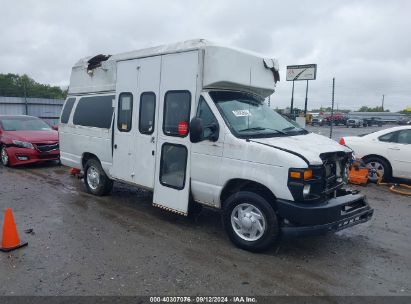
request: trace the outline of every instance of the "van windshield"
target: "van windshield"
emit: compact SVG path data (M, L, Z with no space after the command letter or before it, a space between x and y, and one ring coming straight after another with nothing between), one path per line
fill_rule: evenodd
M240 138L261 137L285 136L307 134L308 132L300 127L294 122L288 120L264 104L263 100L250 94L240 92L218 91L213 91L209 93L228 126L234 135Z

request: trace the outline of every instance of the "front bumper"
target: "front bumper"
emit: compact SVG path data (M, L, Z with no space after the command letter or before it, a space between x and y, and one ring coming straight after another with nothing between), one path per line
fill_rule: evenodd
M6 149L9 158L9 162L11 166L22 165L30 164L39 162L55 160L59 160L60 156L60 150L55 150L48 152L40 152L35 149L30 149L11 146Z
M325 232L336 231L344 229L370 220L374 211L369 205L365 196L357 192L353 192L341 189L337 191L337 197L319 203L299 202L294 202L281 199L277 201L278 211L280 217L287 220L285 225L281 228L283 233L287 235L295 235L293 236L312 234L320 234Z

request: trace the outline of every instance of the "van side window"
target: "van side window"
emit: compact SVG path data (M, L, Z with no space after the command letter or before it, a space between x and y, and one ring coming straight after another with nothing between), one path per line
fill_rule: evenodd
M180 122L184 122L189 123L190 116L191 94L189 91L168 91L165 95L163 121L163 131L165 135L172 136L181 136L178 132L178 126Z
M129 132L131 129L132 125L132 121L133 99L133 95L130 93L122 93L119 95L118 106L118 115L117 126L119 131L122 132Z
M179 190L184 189L185 181L186 170L187 160L187 148L183 145L167 143L163 143L161 151L160 170L160 183L165 186L177 189Z
M68 98L66 102L62 111L61 118L61 123L68 123L69 118L73 107L75 102L75 98Z
M212 131L211 127L210 129L206 127L212 124L218 124L218 123L215 117L207 103L203 97L202 95L200 98L199 105L198 105L196 117L201 118L203 122L204 127L203 136L206 138L211 135Z
M112 94L107 96L96 96L84 97L80 98L75 110L73 118L73 123L76 125L91 127L104 128L108 129L111 127L113 112L112 101L114 97Z
M156 101L156 97L155 93L151 92L145 92L141 94L140 101L139 124L139 130L141 134L152 134L154 131L155 113Z

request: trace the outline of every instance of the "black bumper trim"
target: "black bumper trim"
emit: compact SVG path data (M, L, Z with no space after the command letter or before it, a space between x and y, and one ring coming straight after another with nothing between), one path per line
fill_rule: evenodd
M282 227L282 233L287 236L298 236L311 235L322 234L328 232L335 232L358 224L366 222L370 220L373 214L374 210L372 209L368 209L347 218L342 219L342 220L326 224L313 226Z
M281 228L284 234L288 234L295 235L320 233L330 231L337 231L370 220L374 211L369 205L365 196L357 192L353 192L348 190L341 189L337 192L339 196L318 203L302 202L296 202L277 199L278 215L284 220L284 226Z

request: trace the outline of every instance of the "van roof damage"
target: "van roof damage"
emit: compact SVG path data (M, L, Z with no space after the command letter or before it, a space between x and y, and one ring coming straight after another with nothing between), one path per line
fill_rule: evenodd
M122 61L169 54L199 50L199 65L203 68L199 69L202 73L199 78L202 89L235 89L247 91L257 94L263 97L271 95L274 91L276 82L279 81L279 66L277 60L270 58L264 58L257 54L247 51L218 45L202 39L198 39L154 47L113 55L102 55L92 56L81 59L73 66L70 81L69 94L73 95L96 92L110 92L115 90L116 84L116 76L117 62Z

